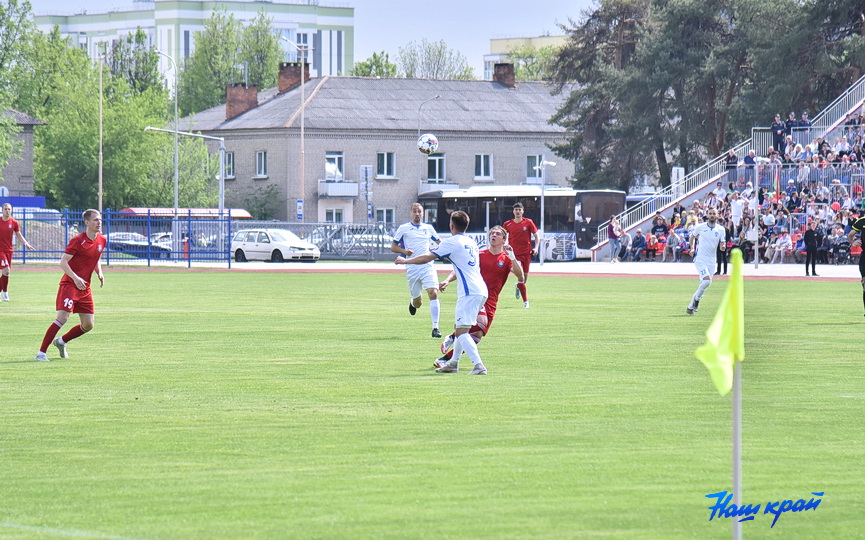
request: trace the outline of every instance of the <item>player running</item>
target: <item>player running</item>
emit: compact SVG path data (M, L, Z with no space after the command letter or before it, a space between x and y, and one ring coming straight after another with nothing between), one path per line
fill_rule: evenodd
M2 205L2 221L0 221L0 301L9 302L8 285L11 270L13 255L13 235L17 236L18 240L28 249L33 250L33 246L29 244L22 234L17 220L11 217L12 206L9 202Z
M847 239L851 246L862 246L862 231L865 230L865 217L862 217L855 220L851 225L851 230L848 234ZM863 291L863 305L865 305L865 254L859 257L859 264L860 280ZM856 234L860 234L860 238L855 240Z
M469 329L469 333L476 344L487 334L492 324L497 307L498 297L510 274L515 275L519 281L524 278L522 267L516 259L511 246L507 244L507 233L502 226L493 226L488 233L489 247L479 253L481 275L488 288L488 297L477 317L475 324ZM434 367L440 368L450 360L453 354L453 350L448 350L454 342L454 335L448 335L441 345L443 356L433 362ZM449 283L456 279L456 274L452 271L447 278L439 284L439 290L444 291Z
M395 264L424 264L437 258L451 262L457 275L458 287L458 296L455 309L454 353L451 360L436 370L440 373L458 372L460 357L464 351L475 366L469 375L487 375L487 370L483 363L475 343L468 332L475 323L478 314L487 298L488 291L480 272L478 247L474 240L464 234L469 224L469 217L464 211L454 211L450 217L450 230L453 236L445 240L428 254L415 256L408 259L397 257Z
M429 254L431 242L439 243L439 238L433 226L422 222L423 208L421 204L415 202L411 207L411 221L400 225L393 237L391 251L403 255L406 259L415 256ZM411 296L411 300L408 308L411 315L415 315L417 308L422 307L422 290L426 289L430 302L430 313L432 321L432 338L438 338L442 335L439 328L440 304L438 298L438 278L432 260L425 264L406 267L406 275Z
M523 278L519 280L516 286L515 296L517 299L522 298L525 308L529 308L526 286L526 282L529 272L531 257L538 254L541 242L541 237L535 224L531 219L523 217L524 209L522 203L517 202L513 207L514 219L506 221L503 226L509 237L509 243L513 248L515 255L521 266L524 274Z
M700 277L700 283L686 310L687 315L692 315L698 310L699 304L706 290L712 284L712 277L716 264L716 254L718 249L724 251L726 247L726 230L721 224L717 223L718 215L717 209L711 207L707 212L707 221L695 226L689 240L691 253L695 253L694 262Z
M71 340L81 336L93 329L95 309L90 284L94 270L100 282L100 286L104 286L104 277L101 267L100 258L106 246L106 238L101 234L102 220L100 212L94 209L88 209L82 214L86 230L71 239L60 261L60 266L64 273L60 283L56 299L56 318L45 333L40 349L35 358L38 361L48 361L47 352L48 346L53 343L58 350L61 358L68 358L66 344ZM80 323L59 338L54 338L67 321L71 313L79 314Z

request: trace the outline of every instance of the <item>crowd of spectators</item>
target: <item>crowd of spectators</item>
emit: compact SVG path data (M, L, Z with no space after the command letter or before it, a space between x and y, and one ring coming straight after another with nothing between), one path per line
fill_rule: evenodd
M773 145L767 149L765 156L757 156L753 149L740 161L732 149L724 158L726 174L702 199L696 200L687 208L678 203L665 215L658 211L648 231L636 230L632 234L622 233L620 252L621 260L640 260L681 261L683 255L689 255L688 239L694 226L702 221L708 208L717 208L719 221L727 230L727 248L741 248L746 262L753 261L755 253L766 263L801 262L805 254L804 235L809 223L815 222L818 245L818 263L845 263L855 256L847 240L851 223L865 213L865 165L862 153L865 142L865 110L850 115L831 142L820 137L810 140L810 122L806 111L798 119L792 111L785 123L778 114L772 125ZM719 252L717 273L726 273L726 258Z

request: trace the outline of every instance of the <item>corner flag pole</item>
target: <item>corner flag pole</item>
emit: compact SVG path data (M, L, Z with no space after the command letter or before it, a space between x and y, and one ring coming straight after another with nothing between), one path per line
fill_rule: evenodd
M732 487L734 495L734 503L737 508L741 508L742 488L741 461L741 362L735 362L732 395L732 448L733 452L732 475ZM741 523L738 519L734 519L732 523L734 540L741 540Z

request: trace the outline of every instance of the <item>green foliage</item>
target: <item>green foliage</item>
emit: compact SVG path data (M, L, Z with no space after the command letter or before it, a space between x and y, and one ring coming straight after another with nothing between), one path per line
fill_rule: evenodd
M194 34L195 47L190 57L186 61L179 76L179 106L182 116L202 111L225 102L226 87L230 84L241 81L243 76L240 57L240 49L242 29L240 22L235 19L233 14L227 14L225 7L214 8L212 17L204 22L204 31Z
M460 52L450 49L444 41L431 42L424 39L419 43L411 42L404 47L400 47L397 62L401 76L408 78L475 80L473 70L467 63L466 59Z
M778 110L821 110L862 75L865 65L865 46L862 34L863 7L854 3L815 4L790 1L767 3L756 0L685 2L658 0L606 0L568 29L569 40L553 62L552 79L560 90L573 93L553 119L570 130L568 141L554 148L559 155L579 161L574 183L578 187L615 187L626 190L635 177L648 173L658 177L663 186L669 183L671 165L681 165L688 171L749 136L752 127L762 125Z
M259 89L266 89L277 85L278 67L280 60L285 55L272 26L272 18L268 18L263 8L249 25L243 27L239 53L239 62L247 64L249 72L248 76L250 85L257 85Z
M0 5L0 102L16 94L15 87L18 81L15 75L17 65L21 63L25 55L29 35L33 32L35 27L31 18L31 4L26 0L22 2L15 0L4 0Z
M682 314L697 279L531 276L532 309L502 295L492 332L479 345L489 376L435 375L429 363L439 354L425 312L408 317L404 275L351 273L133 271L105 266L106 286L93 292L99 314L95 330L69 344L70 360L31 361L51 317L60 272L16 271L11 303L4 304L1 451L5 468L0 495L5 515L0 535L17 538L72 536L98 538L611 538L729 538L731 519L709 519L707 494L730 489L730 399L719 397L704 367L693 357L727 284L716 280L693 318ZM860 469L865 453L861 439L863 379L860 357L861 294L853 266L850 281L745 281L746 359L743 365L743 502L755 504L827 493L817 511L785 513L770 530L771 514L741 524L747 538L855 538L865 527ZM455 290L442 294L442 324L452 321ZM765 329L784 328L783 338Z
M516 81L539 81L548 79L552 76L551 71L555 58L559 52L559 48L554 46L549 46L538 48L528 45L512 47L508 52L508 60L514 63L515 77Z
M244 207L255 219L262 220L266 220L273 219L277 212L283 199L281 190L274 184L270 183L265 187L259 186L249 195L244 199Z
M158 70L158 55L148 44L149 37L139 26L135 33L128 35L125 39L116 41L107 56L107 62L113 75L124 78L128 87L135 93L142 93L150 89L161 88L163 80Z
M367 60L355 63L350 75L357 76L388 78L395 78L397 75L397 68L396 64L390 62L389 55L383 51L380 54L375 52Z

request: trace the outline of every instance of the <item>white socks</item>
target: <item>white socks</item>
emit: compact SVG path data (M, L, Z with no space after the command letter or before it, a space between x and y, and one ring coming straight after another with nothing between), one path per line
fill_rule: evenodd
M433 299L435 300L430 300L430 313L432 320L432 328L439 328L440 303L438 299Z

